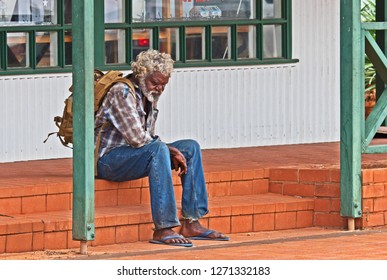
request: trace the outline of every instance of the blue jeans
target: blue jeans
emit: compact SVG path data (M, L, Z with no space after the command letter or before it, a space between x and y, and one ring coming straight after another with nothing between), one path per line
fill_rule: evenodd
M148 176L149 179L152 215L156 230L175 227L180 225L177 215L177 211L172 179L172 170L173 168L169 150L166 144L157 139L140 148L133 148L129 146L124 146L115 148L103 156L98 161L98 178L114 181L125 181L132 180ZM193 220L197 220L208 213L208 198L202 164L202 158L199 144L193 140L181 140L168 144L176 148L185 156L187 163L187 174L183 175L181 179L183 189L182 196L182 206L183 218Z

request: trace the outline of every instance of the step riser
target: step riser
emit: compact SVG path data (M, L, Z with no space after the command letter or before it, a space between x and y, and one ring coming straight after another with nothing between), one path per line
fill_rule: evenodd
M251 171L215 172L206 174L211 214L204 220L204 224L226 233L237 233L301 228L315 226L346 228L346 219L340 216L340 173L338 168L330 169L315 168L276 168ZM71 234L72 181L67 177L60 182L48 183L21 187L21 184L12 184L0 190L0 252L18 252L49 249L79 248L79 242L73 241ZM95 186L96 226L96 240L91 242L91 246L128 242L145 241L151 238L153 226L149 209L149 191L148 180L146 178L129 182L117 183L97 179ZM363 199L362 208L364 216L356 221L356 228L362 228L387 225L387 169L381 168L372 170L363 170ZM284 200L290 197L305 197L303 202L284 202L280 200L274 203L258 204L259 194L269 193L275 193ZM118 208L138 205L147 209L128 213ZM181 185L178 177L174 176L176 198L181 196ZM102 207L112 206L115 210L111 213L98 214ZM46 212L68 210L56 216ZM240 201L230 200L239 195L243 197ZM249 201L249 195L257 195L253 200ZM5 215L15 215L14 219ZM29 217L23 220L24 215Z
M39 213L72 209L72 182L50 185L41 185L21 187L10 187L5 190L0 192L0 214L6 215ZM95 185L95 207L150 204L149 185L147 178L127 182L119 183L102 180L96 180ZM267 193L269 189L269 182L268 178L256 178L252 177L245 179L229 181L217 181L216 177L208 174L211 179L207 182L208 197L213 197L243 195L249 195ZM178 177L174 177L175 195L177 199L181 199L182 187Z
M212 207L209 215L200 222L205 226L216 229L224 233L245 233L259 231L281 230L310 227L313 226L313 201L307 201L309 202L268 204L254 207L243 206L237 207L232 207L216 206ZM72 227L70 218L61 217L54 221L47 220L43 223L37 217L35 221L13 224L9 224L5 226L0 224L0 253L6 253L21 252L41 250L50 250L70 248L79 248L79 242L72 240ZM91 246L114 244L149 240L152 236L153 223L151 221L150 213L144 213L140 216L133 214L124 214L122 213L118 216L110 215L104 216L100 213L96 213L95 227L96 239L90 242Z

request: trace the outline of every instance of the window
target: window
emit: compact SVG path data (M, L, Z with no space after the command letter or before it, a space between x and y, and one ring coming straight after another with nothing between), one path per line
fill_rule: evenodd
M95 65L101 69L126 69L139 52L151 48L170 53L176 62L175 67L218 66L277 63L291 62L291 0L150 0L142 1L120 0L93 1L95 3ZM72 62L72 35L71 0L0 0L0 74L15 73L41 73L70 71Z
M50 72L54 69L62 69L67 65L71 65L71 25L67 24L71 22L71 1L55 0L0 0L0 53L1 57L0 66L0 73L27 73L31 72L44 73ZM58 11L62 11L60 15Z

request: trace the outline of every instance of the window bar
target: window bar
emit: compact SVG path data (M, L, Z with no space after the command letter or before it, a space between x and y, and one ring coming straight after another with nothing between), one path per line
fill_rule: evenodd
M238 57L238 50L237 33L237 26L235 23L233 26L232 24L230 28L231 36L231 43L229 47L232 49L228 51L231 51L231 60L236 61Z
M286 26L286 36L287 34L286 41L287 45L286 46L286 54L287 54L285 58L288 59L292 59L292 14L291 1L286 1L286 6L284 6L284 9L286 9L287 16L285 17L287 23L285 24Z
M36 59L36 30L33 30L29 32L29 46L26 47L29 49L29 59L28 57L29 62L29 66L28 68L26 64L26 68L36 69L37 62Z
M64 38L65 36L63 28L60 30L58 30L58 39L57 49L58 63L58 67L59 67L63 68L65 65L65 60L64 56L65 50L64 52L65 46L65 42Z
M130 27L126 29L127 38L126 41L126 54L127 62L130 66L131 61L135 58L132 58L133 48L133 41L132 36L133 32L132 31L132 27L131 29Z
M256 13L256 17L255 17L256 19L261 21L262 19L262 5L264 4L261 2L265 0L257 0L256 3L255 11Z
M212 26L208 25L204 27L206 28L205 29L206 37L205 39L206 45L205 47L206 51L205 57L208 62L211 62L212 60L212 36L211 27Z
M179 40L180 58L180 62L185 63L186 61L186 30L185 26L181 26L179 29Z
M127 23L132 24L133 20L133 16L132 1L130 0L126 0L125 3L125 5L126 9L125 9L127 13L125 13L125 23ZM131 38L130 36L129 38ZM129 32L128 33L129 35Z
M257 26L256 24L256 55L257 59L262 61L263 59L263 42L262 38L263 34L263 26L262 24L258 24Z
M2 42L2 44L0 46L0 69L5 70L7 69L7 49L6 36L6 32L0 32L0 42Z
M160 41L159 36L160 34L159 27L155 27L151 30L153 31L152 34L153 37L152 40L153 49L155 50L159 50L159 45Z
M64 0L58 0L57 7L58 20L58 24L63 27L65 23L64 10Z

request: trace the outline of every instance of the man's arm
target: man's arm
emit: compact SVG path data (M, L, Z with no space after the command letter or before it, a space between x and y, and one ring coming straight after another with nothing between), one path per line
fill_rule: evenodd
M179 171L178 176L181 176L187 173L187 167L186 160L183 154L176 148L169 145L168 146L169 150L174 168L175 171ZM180 172L179 170L180 168Z

